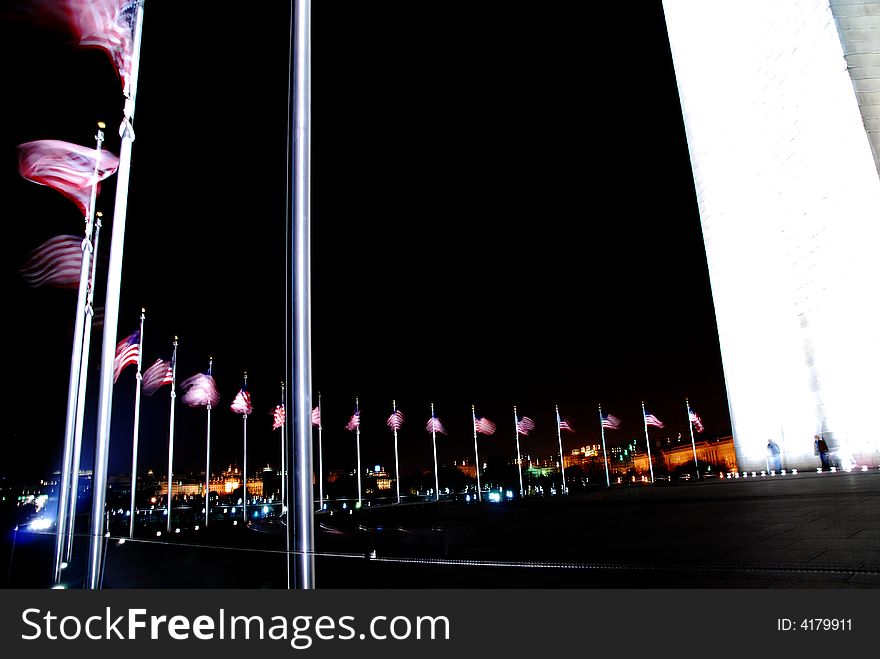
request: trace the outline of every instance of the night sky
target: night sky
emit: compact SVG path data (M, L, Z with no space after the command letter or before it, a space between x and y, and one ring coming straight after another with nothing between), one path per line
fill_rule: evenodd
M385 424L394 398L408 419L399 434L403 468L431 467L431 436L424 430L431 400L450 433L438 441L441 463L473 456L470 404L499 426L495 437L481 438L481 457L515 455L512 405L538 425L522 443L524 453L547 458L556 453L555 403L577 432L563 437L568 448L599 442L597 404L624 421L620 431L605 434L609 447L644 437L640 402L667 424L654 438L687 434L684 396L703 419L708 437L728 435L730 427L702 236L660 1L620 9L604 3L577 10L568 3L315 3L313 10L312 254L313 388L323 396L325 470L354 468L354 435L343 428L360 396L364 465L393 464L392 434ZM137 329L139 310L146 307L144 364L170 357L172 337L179 334L178 381L207 368L209 354L223 399L213 414L212 470L241 462L241 419L227 409L246 369L255 408L248 425L249 468L278 462L279 434L270 429L285 370L285 250L289 3L149 2L145 11L118 339ZM122 88L105 53L71 46L59 31L5 13L0 34L5 119L0 130L0 178L6 202L6 252L2 273L6 358L3 474L42 476L59 465L63 436L76 291L27 287L17 273L29 251L56 234L81 234L82 218L70 200L18 176L15 146L31 139L60 139L91 146L98 119L107 123L105 148L118 154ZM168 387L142 402L139 464L163 474L167 466ZM128 472L135 380L129 367L114 389L110 472ZM175 471L204 469L205 410L177 406ZM95 330L83 464L90 467L94 442L101 335ZM106 268L115 185L115 176L105 182L96 207L106 215L99 263ZM104 303L105 268L98 273L98 307Z

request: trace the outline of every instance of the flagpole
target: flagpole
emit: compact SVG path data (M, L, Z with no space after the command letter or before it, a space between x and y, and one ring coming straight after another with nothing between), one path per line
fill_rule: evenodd
M281 504L280 515L284 514L287 506L286 495L287 467L286 462L286 429L287 409L285 397L285 385L283 381L281 383L281 402L284 418L281 428Z
M654 483L654 478L652 462L650 448L650 442L649 438L648 431L647 419L645 411L644 401L642 401L642 407L646 441L647 455L651 479L651 483Z
M212 407L209 396L207 404L207 424L206 447L206 464L205 487L205 527L207 528L209 521L210 476L210 459L211 437L211 413ZM212 369L213 357L209 355L209 364L208 375L212 377Z
M84 415L84 409L77 407L80 387L85 387L82 375L86 308L89 288L90 264L94 250L92 241L94 208L97 195L97 182L102 143L104 139L103 123L99 123L96 138L95 182L92 186L90 204L84 219L84 237L81 245L82 256L70 367L67 409L58 502L57 507L55 549L53 567L53 583L59 583L61 578L62 555L67 541L68 522L71 530L76 519L68 519L69 509L70 486L73 478L72 466L75 437L75 427L78 419ZM72 495L76 498L76 488Z
M358 507L362 507L362 491L361 468L360 436L360 429L359 406L358 398L356 396L356 406L355 410L358 418L358 424L356 428L356 438L357 460L357 472L358 494Z
M431 403L432 435L433 453L434 461L435 487L435 501L439 501L439 482L438 465L436 439L436 424L434 421L434 405L432 401Z
M475 407L476 406L472 405L472 415L474 434L475 462L477 487L477 493L478 501L481 501L480 469L479 457L478 452L477 430L476 426Z
M293 163L290 179L290 188L293 192L291 240L290 244L291 306L293 325L290 370L294 396L293 408L294 432L292 441L294 466L291 482L295 492L293 524L288 525L288 538L293 540L296 552L288 558L295 561L295 586L299 589L313 589L315 585L313 484L314 474L310 412L312 408L310 268L310 166L311 100L311 0L291 0L290 96L293 100L290 121L290 151Z
M129 538L133 538L134 525L136 510L135 505L137 474L140 404L141 399L142 377L143 338L145 315L145 309L142 307L140 318L139 343L136 377L136 393L134 411L134 421L132 445L132 461L131 484Z
M134 134L131 122L134 116L144 9L144 0L137 3L129 81L125 100L123 121L120 129L121 143L114 210L106 293L99 403L93 485L93 493L88 570L88 584L90 589L98 589L100 585L104 536L104 521L112 405L114 364L122 272L122 265L132 149Z
M601 409L601 404L599 407L600 429L601 434L603 454L606 477L606 486L610 488L610 476L607 455L604 431L604 426Z
M318 398L318 409L319 413L318 430L319 469L319 511L323 509L324 494L323 493L323 463L322 440L322 422L321 415L322 411L321 402L321 395L319 391Z
M401 502L400 490L399 469L398 442L397 428L395 422L395 427L393 427L394 444L395 454L395 470L396 484L397 504ZM396 412L396 400L393 400L393 412Z
M561 420L558 409L558 405L556 405L557 431L560 459L560 463L562 482L562 495L567 493L564 465L564 457L561 439L561 430L560 426Z
M174 443L175 402L176 396L176 364L178 344L178 338L176 335L173 342L172 365L172 378L170 396L170 417L169 432L168 455L168 485L166 507L166 529L170 534L171 524L171 507L173 488L173 465Z
M693 424L691 420L691 411L688 398L686 398L686 403L688 419L688 424L692 445L696 475L696 479L700 479L698 464L697 455L695 447L695 441L693 429Z
M78 502L78 489L84 419L91 336L94 294L97 260L97 256L91 260L91 271L86 303L86 313L83 331L82 354L80 365L79 383L77 394L77 412L73 448L71 479L71 491L68 520L66 555L65 559L69 564L71 556L75 530L76 510ZM100 234L102 213L97 211L94 229L94 237L91 253L97 255ZM102 121L98 126L104 126Z
M246 511L247 503L247 419L248 415L246 410L243 416L243 472L242 476L243 490L243 522L246 527L248 520ZM247 372L244 372L244 386L246 392L247 380Z
M521 453L519 441L519 426L517 418L517 409L515 404L513 408L514 414L514 423L516 439L517 460L516 462L518 471L520 488L520 497L524 496Z

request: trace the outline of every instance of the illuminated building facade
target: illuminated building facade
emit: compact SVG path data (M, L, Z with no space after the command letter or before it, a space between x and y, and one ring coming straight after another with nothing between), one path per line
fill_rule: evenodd
M878 155L880 147L880 2L843 0L747 0L725 3L690 0L663 0L663 4L686 132L713 296L738 466L745 470L765 469L768 439L775 439L787 467L816 468L813 437L821 432L842 467L878 464L876 406L880 396L880 309L875 298L880 275L880 244Z

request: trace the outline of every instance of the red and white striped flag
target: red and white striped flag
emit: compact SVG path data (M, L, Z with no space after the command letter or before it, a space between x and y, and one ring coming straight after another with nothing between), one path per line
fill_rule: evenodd
M138 2L127 0L63 0L66 5L71 28L75 31L81 46L100 48L107 53L114 65L126 91L131 73L131 60L133 52L134 22Z
M559 430L565 430L574 433L573 429L569 422L557 412L557 421Z
M601 416L601 427L608 429L619 429L621 423L620 419L610 414L606 414Z
M250 393L249 393L244 386L238 393L234 399L230 407L231 411L238 414L247 415L252 414L253 410Z
M646 425L650 426L654 426L660 428L664 428L664 424L655 416L651 414L646 411L645 414L645 421Z
M689 409L689 419L698 433L704 431L704 427L699 416L693 411Z
M117 381L123 369L129 365L134 365L138 364L139 352L140 331L136 331L118 343L115 356L114 365L114 383Z
M316 406L312 411L312 425L320 427L321 421L320 406Z
M475 417L475 429L477 433L488 435L493 435L496 429L496 425L485 417Z
M448 434L445 429L440 419L433 415L428 421L425 429L429 432L436 432L444 434Z
M83 238L75 236L63 235L49 239L29 254L19 273L30 287L48 286L59 288L78 288L83 255L82 246Z
M516 429L519 434L526 436L528 436L529 432L535 428L533 420L528 417L524 416L516 422Z
M399 430L405 420L404 414L396 409L389 417L386 422L388 426L395 430Z
M204 373L198 373L181 383L180 387L183 392L182 402L191 407L209 406L214 407L219 402L220 396L214 380L212 376Z
M285 409L283 405L277 405L274 410L273 415L273 430L281 427L285 425L286 416Z
M173 371L171 363L158 358L156 362L145 371L142 376L142 389L146 396L152 396L158 389L167 384L172 384L173 380Z
M351 417L348 423L346 424L345 429L351 431L359 428L360 423L359 410L357 410Z
M19 172L26 179L35 183L53 188L72 200L86 217L89 213L91 187L115 173L119 163L117 156L105 150L100 151L100 160L96 157L98 153L96 149L58 140L38 140L18 145Z

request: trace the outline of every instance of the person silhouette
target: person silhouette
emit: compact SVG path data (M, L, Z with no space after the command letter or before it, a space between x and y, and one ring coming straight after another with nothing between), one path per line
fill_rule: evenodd
M818 434L814 436L814 454L819 456L821 469L824 471L829 467L828 451L829 451L827 444L821 435Z
M769 469L775 471L781 471L781 453L779 447L772 439L768 439L767 449L769 454L768 463Z

